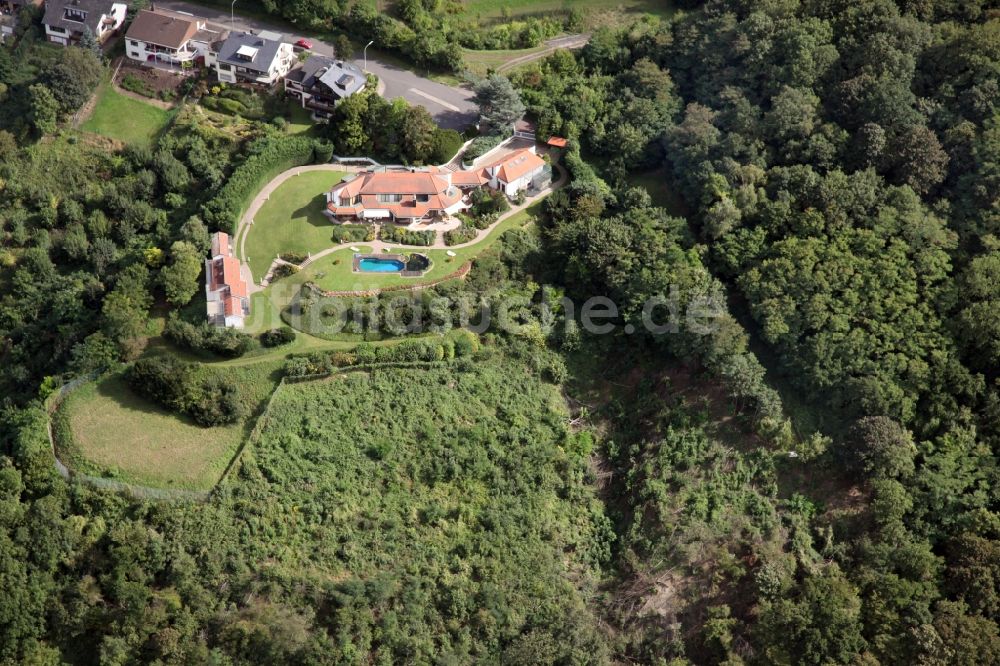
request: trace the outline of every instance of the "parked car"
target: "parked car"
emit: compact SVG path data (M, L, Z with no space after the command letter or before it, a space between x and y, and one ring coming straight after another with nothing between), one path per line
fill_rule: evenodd
M314 44L309 40L303 38L295 42L294 47L301 50L312 50Z

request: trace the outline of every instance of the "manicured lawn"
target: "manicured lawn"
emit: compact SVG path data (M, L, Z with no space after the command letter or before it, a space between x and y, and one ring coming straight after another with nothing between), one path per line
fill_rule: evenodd
M169 121L173 112L124 96L113 89L109 84L105 82L99 92L99 98L91 115L81 126L82 130L102 135L128 143L150 145Z
M417 284L434 281L456 271L469 261L489 247L507 230L525 226L533 221L535 216L541 209L539 202L529 208L501 222L486 238L471 246L455 250L456 257L449 257L445 249L425 249L409 246L397 248L400 253L417 252L428 255L433 265L426 275L420 278L406 278L394 273L379 274L375 273L354 273L352 269L352 257L354 253L349 249L340 250L311 264L299 273L275 284L274 289L285 282L286 295L293 291L289 285L298 285L307 281L315 282L320 288L330 291L365 290L404 284ZM369 247L358 244L359 250L368 251Z
M278 187L254 218L254 222L245 233L246 241L242 246L256 282L263 277L274 258L284 252L315 253L333 245L332 236L333 225L323 213L326 192L346 175L340 172L322 171L313 171L291 178Z

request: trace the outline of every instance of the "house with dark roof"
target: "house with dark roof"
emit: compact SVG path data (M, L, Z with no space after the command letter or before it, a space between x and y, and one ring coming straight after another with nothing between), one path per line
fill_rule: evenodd
M209 323L219 326L242 328L250 310L249 290L246 280L242 277L240 262L233 255L230 236L222 231L212 235L210 257L205 263L207 314Z
M274 33L261 33L256 35L251 33L233 32L218 46L214 64L219 80L230 83L240 82L272 85L285 76L297 60L291 43L280 41L281 37Z
M337 103L363 89L367 80L361 69L350 63L328 56L312 55L300 66L294 68L283 78L286 94L300 101L303 108L311 110L314 120L327 120Z
M49 0L46 4L45 12L42 22L45 27L46 40L63 46L78 43L88 29L98 42L102 43L117 31L125 21L127 4L113 0Z
M130 25L126 34L126 54L128 58L141 62L155 62L181 66L199 60L203 61L211 52L213 43L223 40L227 33L223 28L209 24L206 20L184 13L156 9L140 11Z

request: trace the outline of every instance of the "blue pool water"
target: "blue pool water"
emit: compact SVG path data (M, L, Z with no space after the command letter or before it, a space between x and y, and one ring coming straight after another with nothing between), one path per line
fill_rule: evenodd
M358 265L360 271L365 272L401 272L405 267L404 263L398 260L392 259L368 258L361 258Z

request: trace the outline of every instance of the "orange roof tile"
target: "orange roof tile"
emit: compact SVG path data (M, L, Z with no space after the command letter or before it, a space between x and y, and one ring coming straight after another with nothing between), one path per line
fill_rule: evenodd
M226 316L235 315L243 315L242 303L238 298L230 297L224 298L224 310Z
M493 165L500 167L497 174L498 178L506 183L510 183L544 166L545 164L544 160L529 149L524 149L517 152L505 159Z
M566 147L567 143L567 139L560 137L556 136L552 136L548 139L547 144L551 146L561 148Z

